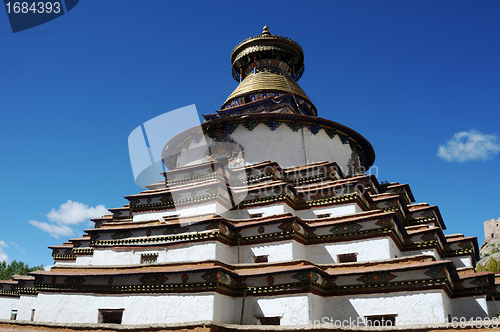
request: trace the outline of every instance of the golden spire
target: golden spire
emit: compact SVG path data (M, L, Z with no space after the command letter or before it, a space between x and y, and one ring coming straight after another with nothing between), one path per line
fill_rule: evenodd
M268 27L266 26L264 26L263 31L261 35L262 36L271 36L271 34Z

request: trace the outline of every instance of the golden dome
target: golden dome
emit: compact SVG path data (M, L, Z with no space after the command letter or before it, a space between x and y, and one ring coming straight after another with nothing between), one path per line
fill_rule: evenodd
M238 44L233 50L231 54L231 58L233 78L238 81L242 81L246 76L245 72L240 76L242 68L244 70L257 59L271 58L273 59L277 58L288 65L291 77L297 82L302 75L304 70L304 54L301 46L296 42L289 38L277 35L272 35L266 25L261 34L253 37L248 38Z
M297 113L317 115L315 107L297 82L304 72L304 54L300 45L294 41L286 37L271 34L268 27L265 25L261 34L247 39L238 44L233 50L231 54L232 69L233 77L240 83L222 105L222 109L248 103L259 99L264 95L274 95L293 94L296 103L300 104L304 102L308 109L306 113L297 109Z
M230 101L239 97L259 92L275 92L292 93L308 101L310 100L298 84L289 76L284 72L281 76L275 73L264 71L260 72L247 76L238 86L223 104L222 109Z

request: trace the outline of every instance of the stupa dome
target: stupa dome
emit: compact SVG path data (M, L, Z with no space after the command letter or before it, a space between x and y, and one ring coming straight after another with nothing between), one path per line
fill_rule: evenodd
M292 94L295 99L295 103L302 106L301 113L309 115L317 115L316 108L306 94L297 83L304 71L304 54L301 46L296 42L286 37L271 34L266 25L261 34L244 40L235 47L231 53L232 73L234 79L241 83L227 99L221 107L228 108L255 101L271 96L279 97L284 94Z

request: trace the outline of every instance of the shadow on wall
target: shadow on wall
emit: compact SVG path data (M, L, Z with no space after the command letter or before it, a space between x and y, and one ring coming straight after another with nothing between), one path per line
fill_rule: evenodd
M316 263L323 264L333 264L337 263L335 259L336 259L336 254L334 259L334 257L332 257L332 253L330 253L324 245L318 245L317 247L316 245L315 256L316 256L315 260L317 260Z
M358 317L360 317L359 313L358 313L354 307L350 302L349 298L339 298L340 301L334 301L334 305L329 308L324 308L324 316L334 320L350 320L357 321Z
M485 299L481 298L475 298L471 297L469 298L460 298L452 299L451 306L452 304L450 315L451 319L455 318L459 319L464 318L467 320L474 319L478 317L483 318L488 317L487 307L486 309L477 302Z

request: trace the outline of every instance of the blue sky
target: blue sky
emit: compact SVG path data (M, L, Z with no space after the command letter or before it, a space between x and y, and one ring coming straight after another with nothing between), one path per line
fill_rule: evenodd
M2 145L1 179L0 259L21 260L31 265L52 265L51 252L46 247L83 234L83 229L93 227L87 218L127 203L123 196L140 192L134 181L128 153L127 137L136 127L160 114L192 104L204 115L216 110L237 85L230 74L230 52L241 40L260 33L266 24L272 33L289 37L301 44L305 53L305 73L299 83L317 107L320 116L348 126L360 133L372 143L376 156L374 172L380 181L408 183L417 201L439 206L447 228L444 234L461 233L484 240L482 221L500 217L498 192L500 157L499 121L500 117L500 1L315 1L189 2L112 0L100 1L82 0L72 11L46 24L15 34L11 32L6 12L0 9L0 141Z

